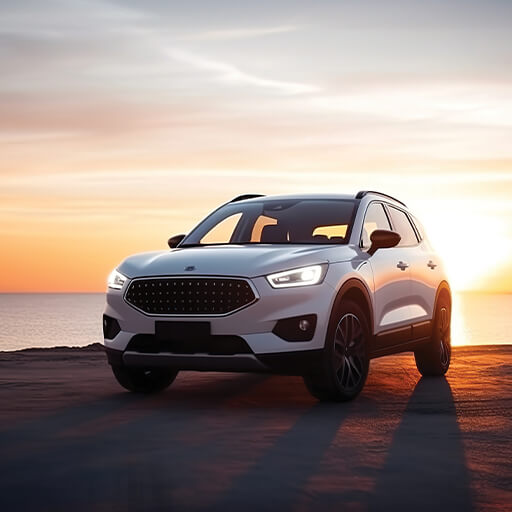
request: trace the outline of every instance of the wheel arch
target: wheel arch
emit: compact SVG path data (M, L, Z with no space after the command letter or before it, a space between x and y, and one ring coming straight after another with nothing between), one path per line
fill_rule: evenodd
M441 296L445 296L448 298L450 305L450 311L452 307L452 296L450 287L447 281L443 280L439 285L437 290L436 293L433 314L434 315L437 308L437 304L439 299Z
M330 321L332 320L332 317L338 309L344 300L352 300L358 304L364 311L366 313L372 335L374 330L373 311L372 303L370 293L364 283L358 279L352 278L343 283L343 284L338 291L331 310Z

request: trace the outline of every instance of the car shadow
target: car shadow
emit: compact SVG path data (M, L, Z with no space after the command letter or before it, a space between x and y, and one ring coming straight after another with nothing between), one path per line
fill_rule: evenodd
M303 494L309 478L317 472L323 458L343 422L351 415L354 404L321 403L317 402L306 410L293 424L290 429L285 432L243 473L236 476L221 498L205 509L210 511L241 510L293 510Z
M423 377L418 382L408 402L400 423L393 436L384 467L379 471L374 492L369 497L368 510L373 511L394 511L409 510L430 512L437 510L469 511L473 509L469 476L461 432L458 425L456 411L450 386L446 378L427 378Z
M309 510L343 509L345 505L372 510L472 510L472 504L463 445L450 386L445 379L420 379L399 415L400 421L389 442L383 439L375 422L381 422L388 413L387 402L392 396L363 394L354 402L343 404L315 403L299 379L292 377L225 374L220 375L194 374L178 378L169 391L152 397L108 392L95 401L80 404L28 422L1 440L0 447L11 456L3 458L0 468L4 477L0 486L7 508L35 509L40 502L52 509L92 510L102 505L141 509L178 508L183 505L202 510L290 510L302 503ZM353 468L346 477L359 475L374 482L368 490L333 489L311 486L311 479L323 474L325 460L331 456L335 466L352 460ZM384 463L370 469L366 451L373 448L387 453ZM356 446L349 445L351 436L336 436L340 429L364 425L355 436Z
M3 476L0 486L4 509L37 510L40 503L44 503L47 510L62 510L70 508L92 510L102 503L110 510L116 502L121 503L128 509L156 509L157 505L168 502L174 479L179 479L188 461L194 462L203 460L204 448L197 450L183 439L188 433L197 439L208 433L206 420L220 414L225 403L249 392L251 388L266 380L269 376L224 374L213 380L206 375L182 381L174 395L170 390L161 394L148 396L124 392L106 393L100 398L61 409L40 418L33 418L14 428L5 431L0 441L0 450L3 456L0 462L0 471Z

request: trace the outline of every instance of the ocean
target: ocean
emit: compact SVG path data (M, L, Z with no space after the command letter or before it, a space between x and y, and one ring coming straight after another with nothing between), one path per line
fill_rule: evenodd
M104 294L0 294L0 351L10 351L34 347L73 346L79 347L102 341L102 331L101 324L104 301ZM452 345L510 344L512 336L512 294L494 294L460 293L454 296L452 328Z

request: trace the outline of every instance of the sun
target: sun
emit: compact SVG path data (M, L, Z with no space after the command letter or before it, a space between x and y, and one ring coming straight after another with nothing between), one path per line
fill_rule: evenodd
M459 201L456 206L447 207L445 201L440 201L438 205L432 204L428 211L422 211L420 217L425 225L430 241L442 258L447 272L451 287L454 291L477 290L492 291L486 282L488 277L494 274L509 261L512 256L512 242L507 235L507 223L495 215L487 214L473 201Z

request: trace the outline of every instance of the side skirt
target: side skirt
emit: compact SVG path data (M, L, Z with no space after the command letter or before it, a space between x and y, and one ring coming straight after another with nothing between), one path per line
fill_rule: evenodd
M432 322L429 320L406 326L381 332L374 336L373 342L373 346L370 352L370 358L372 358L399 353L399 352L415 350L418 347L426 343L431 339L432 327Z
M402 352L413 351L429 342L431 339L430 337L420 338L422 339L413 340L403 343L392 345L374 350L370 353L370 359L381 357L383 356L396 354Z

